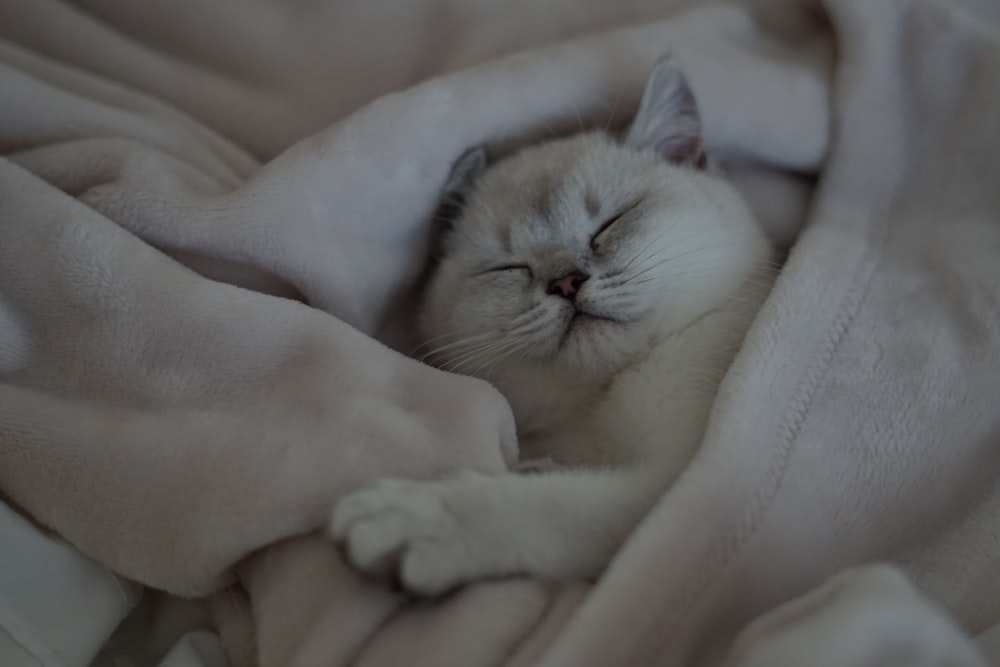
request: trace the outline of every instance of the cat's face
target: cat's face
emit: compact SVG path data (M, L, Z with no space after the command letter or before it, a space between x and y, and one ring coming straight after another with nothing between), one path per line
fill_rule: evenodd
M621 142L602 133L585 134L527 148L482 172L469 157L459 162L448 189L465 201L443 243L442 258L427 288L421 314L421 328L426 356L446 369L487 378L502 387L529 379L578 378L584 382L602 380L644 353L658 339L683 328L730 300L769 254L768 243L733 187L704 171L699 122L695 101L676 62L666 58L654 68L633 124Z
M444 242L442 259L428 287L422 312L422 336L437 363L450 370L495 379L521 366L588 377L612 372L646 349L652 340L684 327L730 298L767 252L763 237L732 187L706 173L666 163L655 151L634 149L602 134L589 134L536 146L506 159L482 175L467 193L464 209Z

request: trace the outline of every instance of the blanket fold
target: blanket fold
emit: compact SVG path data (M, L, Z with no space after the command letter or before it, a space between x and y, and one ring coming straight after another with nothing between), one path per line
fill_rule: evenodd
M77 202L58 193L9 162L0 163L0 216L31 224L5 226L5 242L0 248L0 274L5 291L4 320L11 332L1 356L6 382L0 387L5 456L0 487L23 508L122 575L183 595L206 594L227 581L226 569L250 551L273 540L317 528L334 497L386 466L408 474L440 472L449 435L457 440L454 456L472 466L498 467L515 455L509 411L496 393L481 383L435 371L392 353L344 324L300 304L204 280ZM332 437L349 438L368 450L364 459L329 444ZM380 462L379 443L403 439L407 450ZM160 337L161 318L172 322L178 333ZM431 396L412 388L430 382L441 389ZM49 263L40 276L27 271L42 257ZM58 498L33 492L41 487L58 490ZM380 367L368 368L371 357L384 359Z

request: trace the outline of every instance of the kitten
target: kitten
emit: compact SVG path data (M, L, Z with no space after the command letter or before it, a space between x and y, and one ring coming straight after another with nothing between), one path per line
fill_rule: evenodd
M517 424L522 457L533 474L486 475L467 471L438 481L381 481L343 499L334 509L329 530L355 566L368 573L393 576L410 592L433 595L478 578L518 574L557 579L596 577L640 519L687 464L700 442L716 390L773 278L772 249L734 188L705 169L697 107L678 63L668 56L659 61L650 75L636 117L621 142L603 133L587 133L526 148L486 170L483 151L472 151L457 162L445 195L462 203L443 242L442 257L428 285L421 311L421 334L440 367L489 380L510 400Z

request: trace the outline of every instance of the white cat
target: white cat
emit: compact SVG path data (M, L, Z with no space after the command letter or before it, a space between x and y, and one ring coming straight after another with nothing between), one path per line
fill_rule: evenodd
M521 574L557 579L596 577L639 520L687 464L700 441L717 388L773 278L772 249L735 189L705 169L697 107L677 61L665 56L652 71L637 114L623 141L594 132L526 148L486 170L483 151L470 152L457 163L446 194L463 202L443 243L441 262L430 279L422 309L421 333L438 366L490 380L510 401L517 422L522 461L552 461L527 472L493 475L465 472L437 481L381 481L343 499L334 509L329 530L358 569L395 578L407 591L435 595L462 583L486 577Z

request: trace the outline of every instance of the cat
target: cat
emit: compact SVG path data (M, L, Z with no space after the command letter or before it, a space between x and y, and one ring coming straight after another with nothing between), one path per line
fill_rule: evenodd
M716 391L775 275L772 246L737 192L706 164L697 105L677 60L668 55L658 61L649 76L635 118L621 140L603 132L590 132L526 147L488 167L483 149L473 150L458 160L443 194L454 213L421 306L419 331L437 366L490 381L505 395L513 409L524 467L496 476L467 471L434 481L383 480L343 498L332 511L329 531L355 567L368 574L392 577L405 591L432 596L477 579L523 574L553 580L588 579L598 576L633 528L690 461L701 440Z

